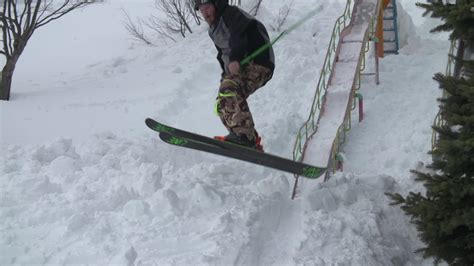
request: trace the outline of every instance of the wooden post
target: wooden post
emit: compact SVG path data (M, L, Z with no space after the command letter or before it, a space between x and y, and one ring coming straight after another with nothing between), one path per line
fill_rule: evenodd
M384 56L384 36L383 32L384 22L383 18L384 16L384 11L386 7L387 7L391 0L383 0L382 6L381 6L380 10L378 10L377 22L376 29L376 34L375 34L378 41L377 44L377 56L383 58Z

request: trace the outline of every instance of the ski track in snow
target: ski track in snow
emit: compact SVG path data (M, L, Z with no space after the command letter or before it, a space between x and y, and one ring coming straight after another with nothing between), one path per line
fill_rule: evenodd
M437 111L437 85L432 79L433 73L443 71L449 43L420 32L436 22L416 18L417 31L403 8L402 42L406 43L397 56L388 56L381 60L381 84L377 87L370 78L364 80L361 90L365 103L365 120L359 124L355 121L344 146L345 168L327 182L300 180L297 200L289 200L294 179L291 175L242 162L170 146L163 143L144 124L144 117L153 117L165 123L206 135L223 134L224 128L212 111L220 73L214 49L204 26L196 27L195 32L184 41L153 47L144 47L130 41L121 24L123 7L134 14L150 14L150 1L135 2L115 1L77 12L36 33L18 66L11 103L0 103L1 120L0 186L0 265L58 265L62 264L129 265L431 265L431 260L424 260L412 252L421 246L414 227L399 208L390 206L384 192L402 192L419 188L408 169L419 169L429 161L431 124ZM307 116L334 22L344 9L345 1L296 1L288 19L288 26L320 3L324 6L315 17L276 44L277 67L273 79L248 100L268 152L290 157L295 135ZM281 0L262 3L259 18L267 25L274 25L278 9L287 2ZM58 31L62 32L65 44L48 42ZM41 68L38 63L50 59L51 63ZM82 25L71 33L69 25ZM109 36L103 34L103 28L110 29ZM62 46L73 48L73 54Z

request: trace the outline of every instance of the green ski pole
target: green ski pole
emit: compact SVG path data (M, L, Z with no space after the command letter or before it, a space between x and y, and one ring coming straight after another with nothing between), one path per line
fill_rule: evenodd
M287 29L280 33L275 39L268 43L267 43L256 50L251 54L241 61L240 64L242 66L247 64L264 51L275 44L276 42L284 36L288 34L295 29L304 23L310 18L314 16L317 12L321 10L323 6L321 4L319 7L310 12L304 17L300 20Z

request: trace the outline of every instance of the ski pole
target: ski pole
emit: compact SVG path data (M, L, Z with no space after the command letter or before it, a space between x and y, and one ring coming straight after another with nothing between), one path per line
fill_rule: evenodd
M321 10L323 7L321 4L319 7L313 10L300 20L287 29L280 33L275 39L270 42L265 44L256 50L251 54L241 61L240 64L242 66L246 64L247 64L264 51L275 44L276 42L284 36L288 34L295 29L304 23L310 18L314 16L317 12Z

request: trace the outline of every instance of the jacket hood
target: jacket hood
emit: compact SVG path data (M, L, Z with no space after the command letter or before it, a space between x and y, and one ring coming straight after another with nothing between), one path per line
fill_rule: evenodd
M216 8L216 12L220 15L228 5L229 5L228 0L214 0L214 4Z
M194 3L194 9L197 10L199 9L199 5L206 3L211 3L215 6L217 15L219 17L224 12L225 8L229 5L228 0L195 0Z

